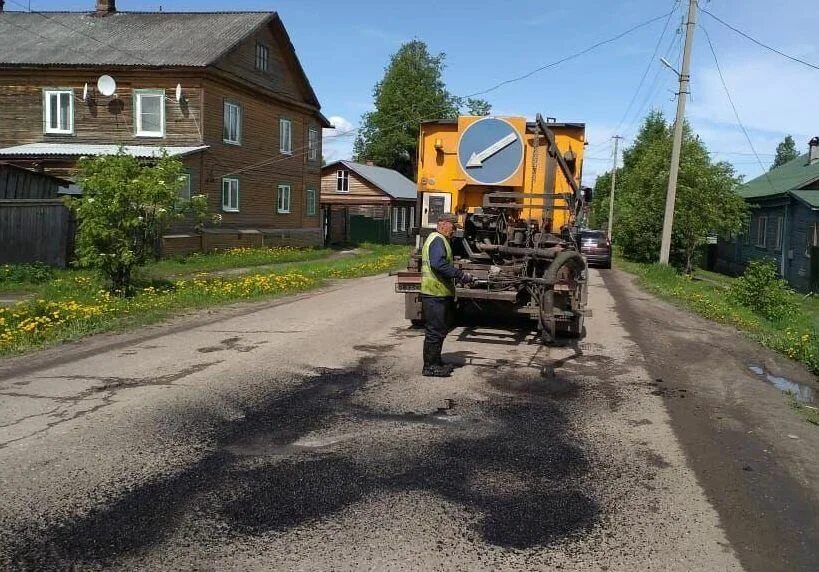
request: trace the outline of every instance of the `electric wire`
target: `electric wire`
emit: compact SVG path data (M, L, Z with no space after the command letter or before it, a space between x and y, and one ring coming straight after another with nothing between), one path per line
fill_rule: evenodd
M721 69L714 47L709 34L705 26L700 26L705 36L715 63L716 68L726 95L732 109L738 125L743 133L750 148L767 181L773 190L776 190L761 159L755 149L748 133L742 122Z

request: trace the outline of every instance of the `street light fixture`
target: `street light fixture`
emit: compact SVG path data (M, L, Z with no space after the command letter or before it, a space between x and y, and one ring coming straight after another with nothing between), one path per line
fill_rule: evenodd
M679 76L681 75L679 71L674 68L670 62L665 58L663 57L659 57L661 63L672 71Z

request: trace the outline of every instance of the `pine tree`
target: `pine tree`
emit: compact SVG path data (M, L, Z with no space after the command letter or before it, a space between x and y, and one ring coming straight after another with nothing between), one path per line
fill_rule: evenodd
M787 135L782 142L777 145L775 159L773 164L770 169L770 171L800 156L798 150L797 152L795 141L791 135Z

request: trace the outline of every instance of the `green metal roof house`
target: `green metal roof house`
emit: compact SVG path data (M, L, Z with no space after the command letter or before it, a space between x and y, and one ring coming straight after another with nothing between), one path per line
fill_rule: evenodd
M761 258L772 258L776 260L782 276L795 288L801 291L819 291L819 137L814 137L809 144L809 152L742 185L737 191L752 208L748 229L742 234L727 241L719 241L716 269L727 274L741 274L749 261Z

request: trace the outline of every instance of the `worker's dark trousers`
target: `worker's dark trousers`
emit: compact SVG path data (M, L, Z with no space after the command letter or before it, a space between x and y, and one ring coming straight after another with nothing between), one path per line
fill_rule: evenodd
M453 325L454 317L454 299L450 297L440 297L421 295L423 315L425 320L424 361L424 367L442 363L441 358L442 345L446 336Z

